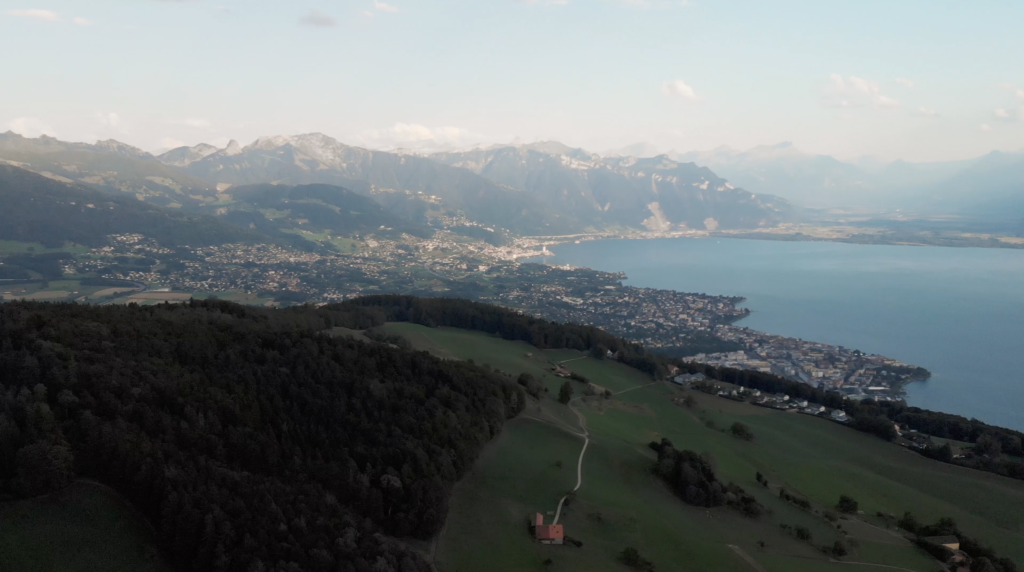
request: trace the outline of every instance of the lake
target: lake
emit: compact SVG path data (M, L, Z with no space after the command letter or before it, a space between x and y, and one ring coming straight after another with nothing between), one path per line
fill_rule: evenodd
M673 239L596 241L555 246L546 262L625 272L631 285L701 293L744 296L752 314L737 324L765 332L818 341L892 357L931 370L933 378L906 386L910 405L972 417L998 425L1024 430L1024 250L865 245L819 242L794 242L723 239L677 238Z

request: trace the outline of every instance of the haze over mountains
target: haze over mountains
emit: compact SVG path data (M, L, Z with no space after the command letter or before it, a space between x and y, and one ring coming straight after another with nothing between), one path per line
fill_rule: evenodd
M239 186L255 184L336 185L373 199L390 213L420 225L443 219L448 226L482 225L522 234L565 234L616 227L659 230L770 227L792 216L792 207L787 201L738 189L708 170L662 158L654 160L607 159L553 142L515 147L495 147L490 150L422 156L374 151L346 145L322 134L264 137L244 147L233 140L221 150L207 144L173 149L158 157L112 140L91 145L64 142L48 137L32 139L11 133L0 135L0 160L67 183L78 183L102 190L127 192L146 202L207 212L209 206L222 201Z
M924 163L913 163L900 160L882 165L867 163L860 165L842 161L829 156L807 153L786 142L781 144L738 150L725 146L704 152L668 153L674 159L709 167L738 186L779 195L806 207L854 207L878 209L903 208L928 213L1005 216L1008 208L1024 214L1024 153L993 152L971 160Z
M173 149L156 156L112 139L91 144L63 142L47 136L31 139L10 132L0 135L0 160L66 182L74 182L103 190L118 190L155 204L207 212L225 190L251 184L334 185L375 200L386 212L420 228L440 218L457 225L477 225L529 235L554 235L615 228L647 229L661 231L687 229L708 230L770 227L799 217L799 207L825 208L850 207L877 210L903 209L916 214L947 214L996 219L1019 218L1024 209L1024 153L994 152L972 160L930 163L854 163L805 152L788 143L738 150L723 146L709 151L659 154L651 144L637 143L600 155L552 141L502 145L426 154L384 152L347 145L321 133L264 137L244 146L232 140L222 149L206 143Z

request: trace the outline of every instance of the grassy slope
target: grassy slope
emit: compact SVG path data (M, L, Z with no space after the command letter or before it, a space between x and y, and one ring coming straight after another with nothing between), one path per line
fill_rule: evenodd
M634 546L662 569L699 570L751 570L728 545L736 545L771 572L810 570L877 570L881 568L827 562L813 547L782 534L778 524L802 525L811 529L815 545L830 544L841 535L820 516L807 513L777 499L778 485L808 497L819 510L831 507L842 493L855 497L866 514L913 512L924 521L951 515L965 531L993 545L1001 554L1024 561L1024 483L931 461L911 452L825 420L768 410L695 393L699 405L692 412L670 402L684 391L664 383L622 394L609 401L595 400L581 405L593 438L583 464L584 482L576 501L562 516L568 535L585 542L583 549L539 546L526 534L525 519L529 513L553 511L561 494L573 486L581 440L556 426L558 422L576 427L574 414L553 400L562 381L546 373L546 361L579 358L577 351L541 352L525 344L508 342L478 333L393 323L387 327L408 337L416 346L442 355L485 363L514 375L526 370L543 379L551 392L511 424L456 490L447 529L438 549L438 566L445 572L481 570L543 570L542 560L553 558L552 570L625 570L614 558L626 546ZM676 446L713 454L722 480L733 480L758 497L773 513L754 522L724 508L708 511L687 506L675 498L648 472L654 456L645 443L668 436ZM940 569L937 563L896 535L864 524L840 520L852 537L855 553L848 559L926 572ZM584 358L565 365L614 392L650 382L642 375L621 365ZM720 430L738 419L752 427L757 439L751 443L739 441ZM766 490L753 480L757 470L765 474L773 486ZM880 519L864 515L863 520L884 526ZM758 549L758 540L767 542L767 550Z
M171 569L158 556L148 525L124 502L111 491L102 486L80 482L63 491L40 498L0 504L0 569L24 572L166 572Z

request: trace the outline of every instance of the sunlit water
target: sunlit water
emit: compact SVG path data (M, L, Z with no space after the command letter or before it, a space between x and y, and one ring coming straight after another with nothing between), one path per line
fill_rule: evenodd
M722 239L682 239L597 241L557 246L545 261L627 273L628 284L682 291L744 296L753 313L738 324L771 333L835 344L893 357L931 370L932 379L907 386L909 404L964 415L1007 427L1024 429L1024 250L862 245L820 242L787 242Z

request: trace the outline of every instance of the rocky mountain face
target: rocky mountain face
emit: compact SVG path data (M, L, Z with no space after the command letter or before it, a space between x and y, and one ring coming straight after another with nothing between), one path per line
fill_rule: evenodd
M292 185L319 184L339 185L374 198L389 210L418 222L425 222L430 215L442 215L457 218L462 214L471 221L500 227L527 234L562 234L579 230L577 221L550 208L536 197L522 190L498 184L467 170L444 165L423 157L368 150L343 144L323 134L313 133L304 135L263 137L243 148L234 142L224 149L209 154L205 148L175 149L158 157L168 165L186 162L181 168L190 175L223 189L233 185L275 183ZM200 159L187 160L205 153Z
M100 141L95 144L64 142L51 137L27 138L9 131L0 135L0 162L27 169L64 183L75 183L99 190L125 192L145 201L165 206L177 206L196 202L213 193L209 184L173 167L164 164L145 151L114 140Z
M591 227L621 226L656 230L738 228L754 228L774 225L790 217L792 208L787 201L771 195L756 195L736 187L707 168L676 161L664 155L645 159L630 157L602 157L552 141L520 146L499 146L462 152L433 154L429 158L444 164L469 170L495 182L526 191L561 212L574 217Z

